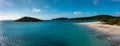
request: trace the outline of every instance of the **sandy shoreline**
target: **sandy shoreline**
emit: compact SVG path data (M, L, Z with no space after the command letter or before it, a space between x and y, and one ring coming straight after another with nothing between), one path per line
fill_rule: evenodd
M85 23L79 23L81 24L89 27L92 28L97 35L104 37L107 39L120 46L120 26L114 25L103 24L103 22L87 22Z

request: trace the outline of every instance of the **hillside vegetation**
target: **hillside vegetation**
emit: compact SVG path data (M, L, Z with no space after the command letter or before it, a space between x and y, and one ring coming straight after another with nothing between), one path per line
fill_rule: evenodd
M120 26L120 17L116 17L109 19L103 22L107 22L106 23L111 25L115 25L115 24Z
M96 16L89 17L79 18L73 18L70 20L98 20L102 22L104 22L111 25L120 25L120 17L116 17L108 15L98 15Z
M120 17L116 17L109 15L97 15L95 16L88 17L84 17L72 18L66 18L64 17L52 19L53 20L97 20L103 22L107 23L105 24L116 25L120 25Z
M31 17L23 17L14 21L17 22L38 22L43 21L43 20Z

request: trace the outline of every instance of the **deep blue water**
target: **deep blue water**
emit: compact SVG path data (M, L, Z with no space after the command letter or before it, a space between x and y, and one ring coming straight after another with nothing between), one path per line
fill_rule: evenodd
M5 21L1 21L0 24L0 46L111 46L111 43L106 40L100 39L99 39L93 35L90 31L92 31L92 30L82 25L80 25L77 23L86 22L88 21L53 21L37 22L19 22Z

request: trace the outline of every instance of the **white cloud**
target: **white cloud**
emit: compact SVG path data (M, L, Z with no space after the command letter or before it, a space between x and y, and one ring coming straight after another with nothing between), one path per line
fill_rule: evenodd
M32 12L42 12L40 9L34 8L33 7Z
M3 12L1 10L0 15L0 20L13 20L18 19L22 17L24 17L19 14L11 12L13 11Z
M96 5L100 4L99 3L99 1L97 0L93 0L93 3Z
M4 15L6 16L2 15L4 16L0 16L0 20L15 20L21 18L23 16L15 15Z
M73 12L74 15L78 15L82 14L82 12Z
M21 18L22 16L15 14L7 14L5 15L0 15L0 20L15 20Z

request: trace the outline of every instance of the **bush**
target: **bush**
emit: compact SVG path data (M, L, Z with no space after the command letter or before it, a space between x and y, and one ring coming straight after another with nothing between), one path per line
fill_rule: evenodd
M105 22L111 25L117 24L117 20L119 19L116 18L111 18L113 19L109 19Z
M116 23L116 24L120 26L120 18L119 18Z
M107 22L108 20L108 18L104 18L106 19L102 19L99 21L103 22Z

